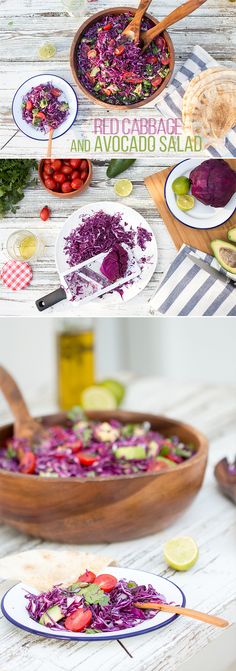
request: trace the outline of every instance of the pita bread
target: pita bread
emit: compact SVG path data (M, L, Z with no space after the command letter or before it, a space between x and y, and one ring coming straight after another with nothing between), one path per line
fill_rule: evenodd
M216 144L226 136L228 132L236 123L236 70L219 66L210 68L202 72L192 79L187 88L183 99L182 116L183 125L185 133L191 135L200 135L206 144Z
M76 551L54 551L46 550L33 550L7 556L0 560L0 576L3 578L27 583L28 585L36 588L41 591L48 591L53 585L61 583L66 586L76 581L80 574L84 573L86 568L96 573L101 573L104 568L110 565L114 565L115 561L110 557Z

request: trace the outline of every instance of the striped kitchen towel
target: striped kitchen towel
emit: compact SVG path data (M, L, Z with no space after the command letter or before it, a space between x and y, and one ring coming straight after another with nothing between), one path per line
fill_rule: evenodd
M194 254L213 267L219 270L219 266L213 257L190 246L183 245L164 277L159 289L154 297L150 302L150 312L155 315L159 313L171 316L236 316L236 287L233 283L223 284L221 280L209 275L206 270L199 268L188 256L189 253ZM225 271L221 268L219 272L225 276Z
M218 62L214 59L200 46L196 45L187 61L183 64L174 76L169 87L164 91L157 104L156 107L161 115L168 118L174 114L177 118L182 118L182 100L190 80L200 72L214 66L219 66ZM219 157L228 158L236 157L236 127L229 131L224 141L217 144L217 148L210 146L204 149L213 157Z

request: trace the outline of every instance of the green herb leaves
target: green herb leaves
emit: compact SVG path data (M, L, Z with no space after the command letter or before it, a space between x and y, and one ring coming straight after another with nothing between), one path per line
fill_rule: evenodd
M17 209L16 204L24 198L24 191L26 187L36 183L31 177L32 170L37 168L37 163L35 160L23 159L0 159L0 218L10 211L15 213Z
M93 584L78 582L71 585L68 589L69 592L75 592L79 596L83 596L86 604L98 604L101 606L106 606L109 602L109 596L105 594L103 590L97 584L91 583Z

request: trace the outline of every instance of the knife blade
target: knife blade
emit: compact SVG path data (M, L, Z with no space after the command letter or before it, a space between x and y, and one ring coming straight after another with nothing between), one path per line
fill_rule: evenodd
M225 276L219 271L198 257L193 254L190 253L186 256L201 269L205 271L210 275L216 279L221 281L222 283L226 285L228 284L232 284L235 288L236 284L231 278Z

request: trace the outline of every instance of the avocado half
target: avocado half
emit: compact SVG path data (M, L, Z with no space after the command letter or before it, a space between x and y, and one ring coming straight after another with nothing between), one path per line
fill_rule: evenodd
M236 275L236 246L228 242L221 240L217 239L211 242L211 247L215 257L220 265L227 271Z
M231 242L235 242L236 244L236 227L233 228L228 231L228 238Z

